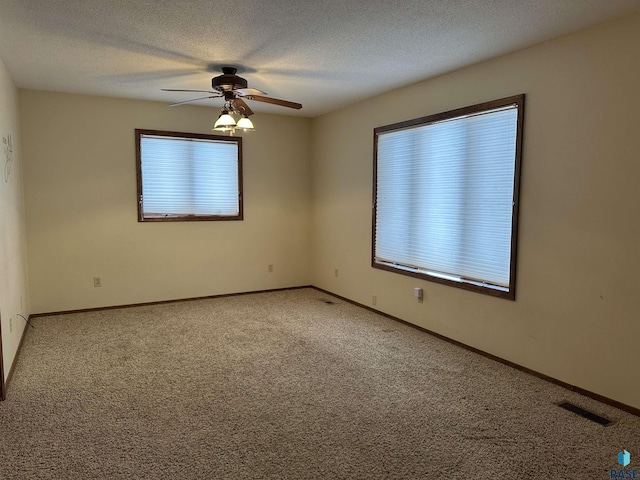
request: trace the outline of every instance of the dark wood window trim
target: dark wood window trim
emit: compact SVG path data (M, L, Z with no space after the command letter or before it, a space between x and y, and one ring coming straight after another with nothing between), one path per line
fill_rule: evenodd
M517 251L518 218L524 116L524 105L525 95L522 94L458 109L379 127L374 129L373 162L372 236L371 255L371 267L437 283L511 300L515 300ZM513 192L513 203L511 231L511 245L509 286L506 290L502 290L486 286L478 282L450 280L419 271L376 262L377 178L378 136L383 133L413 128L454 118L473 114L509 106L517 104L517 127L515 151L515 162Z
M138 222L165 222L188 221L224 221L243 220L243 200L242 137L237 137L179 132L139 129L135 129L136 154L137 198ZM167 215L160 217L154 217L144 216L143 212L142 183L141 135L148 135L166 137L220 141L234 143L238 145L238 191L239 199L237 215L201 215L185 214Z

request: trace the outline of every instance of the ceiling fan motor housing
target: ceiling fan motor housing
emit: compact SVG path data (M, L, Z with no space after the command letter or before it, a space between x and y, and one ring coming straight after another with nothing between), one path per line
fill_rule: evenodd
M228 67L224 67L222 75L212 78L212 88L219 91L230 91L238 89L247 88L248 84L246 79L240 77L235 74L237 70L236 68Z

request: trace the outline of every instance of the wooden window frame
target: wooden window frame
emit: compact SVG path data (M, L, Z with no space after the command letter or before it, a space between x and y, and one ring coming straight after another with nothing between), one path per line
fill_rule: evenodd
M140 129L135 129L136 155L137 195L138 222L172 222L195 221L232 221L243 220L243 198L242 137L202 134L182 132ZM238 191L239 199L237 215L196 215L192 214L168 215L164 217L145 217L143 212L142 177L141 138L144 134L152 136L207 140L228 142L237 144L238 150Z
M424 280L515 301L516 286L518 221L523 134L524 124L524 105L525 95L522 94L418 118L375 128L373 142L373 172L372 225L371 266L374 268L417 278ZM513 194L513 204L511 229L510 260L509 269L510 273L508 290L504 291L474 282L450 280L418 271L410 270L376 262L377 178L378 136L383 133L422 126L454 118L508 106L514 104L518 105Z

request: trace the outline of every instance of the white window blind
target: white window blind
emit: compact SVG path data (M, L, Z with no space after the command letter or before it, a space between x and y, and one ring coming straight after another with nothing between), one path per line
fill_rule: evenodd
M177 216L238 216L240 211L239 160L238 143L228 141L140 134L140 151L142 191L141 199L142 213L145 218Z
M377 133L374 263L454 281L468 283L506 291L510 285L512 228L514 205L514 184L518 122L518 105L508 106L397 130L384 131Z

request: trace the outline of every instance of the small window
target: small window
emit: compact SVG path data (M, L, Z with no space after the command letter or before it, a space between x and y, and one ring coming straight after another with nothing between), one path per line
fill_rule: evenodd
M226 137L210 135L135 129L138 195L138 221L190 221L213 220L243 220L242 193L242 137Z
M372 267L514 300L515 296L517 222L524 97L520 95L374 129L374 173Z

